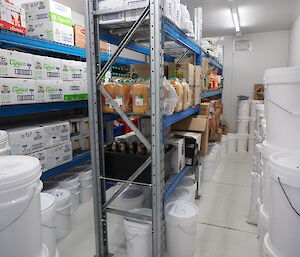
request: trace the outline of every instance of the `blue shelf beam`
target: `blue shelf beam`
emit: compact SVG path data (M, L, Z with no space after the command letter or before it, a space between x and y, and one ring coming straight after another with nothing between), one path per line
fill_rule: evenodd
M222 72L223 68L224 67L210 56L208 54L204 54L204 57L208 58L210 63L210 65L211 65L218 69Z
M91 159L91 153L89 152L85 152L74 157L72 161L68 163L64 164L60 166L47 171L42 174L41 179L42 180L44 180L48 178L62 173L68 170L85 162Z
M179 173L171 176L166 183L164 193L164 202L167 201L172 194L175 190L177 186L178 186L185 175L189 172L192 167L190 166L185 166Z
M218 89L216 90L208 90L202 93L201 96L203 98L207 98L220 95L222 94L222 89Z
M88 103L86 99L81 101L68 102L46 103L27 104L21 105L9 105L5 106L5 105L0 107L0 117L5 117L16 116L33 114L50 112L57 111L74 109L79 108L83 108L88 107Z

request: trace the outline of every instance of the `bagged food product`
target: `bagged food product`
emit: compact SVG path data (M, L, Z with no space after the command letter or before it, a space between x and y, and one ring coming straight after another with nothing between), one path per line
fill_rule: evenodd
M109 81L105 81L105 82L101 84L111 96L114 100L115 99L117 90L116 87L117 87L117 83L110 80ZM115 111L111 104L110 105L108 101L102 94L102 100L103 112L114 113Z
M181 79L180 80L181 85L182 83L183 93L183 102L182 106L183 110L184 110L188 109L189 105L189 91L190 89L188 84L185 80Z
M126 112L130 112L132 109L132 101L131 88L133 84L133 82L132 82L128 80L124 81L120 81L120 86L116 87L116 91L115 100L119 106L120 106L122 111Z
M170 79L170 81L171 85L175 88L178 98L176 107L175 108L175 112L178 112L182 110L183 106L183 90L182 85L177 78L174 78Z
M149 83L143 79L138 79L132 86L132 99L133 113L138 114L145 114L149 113L150 105L150 95L149 88L150 90Z
M164 80L164 114L168 116L173 114L178 100L178 96L175 89L171 84L165 77Z

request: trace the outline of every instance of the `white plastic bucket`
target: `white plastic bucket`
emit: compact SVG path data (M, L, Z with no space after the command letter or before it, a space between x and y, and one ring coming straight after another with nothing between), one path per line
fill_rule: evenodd
M280 256L275 253L272 245L270 241L269 233L268 232L265 236L264 240L263 249L264 254L263 257L290 257L288 256L282 256L282 255Z
M179 185L179 189L181 187L187 189L189 192L189 196L190 196L189 200L192 202L196 201L195 200L195 197L197 186L195 179L191 178L188 178L184 177L181 181Z
M258 221L258 229L259 251L259 257L264 257L264 241L265 237L268 232L268 225L269 219L265 212L264 213L264 209L263 205L261 205L259 210Z
M262 100L251 100L250 115L251 119L254 120L256 119L256 105L258 104L262 104L265 102Z
M47 180L43 182L43 193L47 193L50 194L55 191L55 190L59 188L59 182L54 180Z
M259 127L263 126L262 125L262 120L263 120L265 115L264 114L264 109L265 111L264 104L257 104L256 107L256 130L259 130Z
M299 257L300 249L299 239L300 237L300 217L296 212L300 213L300 152L293 151L295 152L285 152L272 154L270 159L271 185L270 195L271 207L269 215L269 223L270 227L269 232L270 236L270 240L276 252L280 253L280 256Z
M170 257L190 257L194 256L195 250L195 242L197 230L196 221L197 220L198 208L192 202L181 200L168 203L165 208L166 232L166 237L167 251Z
M250 117L238 117L237 124L237 133L240 134L248 134L249 132L249 127Z
M299 135L300 121L300 102L298 97L300 93L300 67L289 67L287 68L270 69L265 71L264 79L266 87L265 97L266 107L267 133L266 137L268 142L276 146L288 149L295 150L300 149L300 139Z
M247 152L248 150L248 143L249 135L247 134L238 134L237 149L238 152Z
M72 214L71 207L71 194L69 190L63 189L58 189L51 193L55 198L56 200L56 209L55 222L57 226L56 229L56 239L59 240L65 237L70 233L71 229L71 212Z
M228 139L227 135L222 135L221 146L221 154L222 156L226 156L228 153Z
M170 197L169 196L168 203L174 201L179 200L183 200L190 201L191 198L189 190L183 187L180 187L176 188Z
M242 100L238 101L238 116L249 116L250 112L250 100Z
M151 209L152 207L152 188L150 187L144 186L143 189L144 199L143 206L144 208L148 208Z
M60 188L69 190L71 193L71 205L72 213L73 213L79 208L80 198L80 184L79 177L77 174L71 173L66 173L57 176L57 180L59 181Z
M213 178L215 171L215 163L217 159L216 160L216 155L215 153L211 153L211 154L204 156L206 157L201 157L201 161L203 169L202 172L202 177L203 181L209 181Z
M232 133L228 133L228 152L229 154L234 153L237 151L237 134Z
M1 257L33 257L42 255L41 224L40 194L42 187L42 182L40 181L41 171L41 166L39 160L33 157L25 156L1 156L0 159L0 247Z
M270 159L271 155L277 152L281 152L283 150L282 149L274 147L265 141L262 144L262 154L263 170L262 183L263 187L262 194L262 202L264 203L264 207L266 215L269 216L270 210L270 185L271 181L270 176L271 176L270 167Z
M259 193L260 177L260 175L259 174L255 172L251 172L252 182L251 190L251 194L249 210L248 218L248 222L252 224L257 224L258 214L257 205Z
M42 240L43 244L47 246L49 253L49 257L56 257L57 252L56 243L56 233L55 231L57 226L55 222L56 207L55 204L55 198L53 195L45 193L41 193L41 206L42 228Z
M142 208L143 207L144 197L144 193L141 187L133 186L126 190L116 199L117 203L117 207L122 210L128 211L134 209Z
M10 155L10 148L8 134L6 131L2 130L0 130L0 156L5 156Z
M129 257L152 257L152 222L147 220L125 217L124 221L125 237L126 237L127 255ZM141 214L149 216L152 216L152 212L151 209L146 209L143 208L139 209L134 209L130 211L137 214Z

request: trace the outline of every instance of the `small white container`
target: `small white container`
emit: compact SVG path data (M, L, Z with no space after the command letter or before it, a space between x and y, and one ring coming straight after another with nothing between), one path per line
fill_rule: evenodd
M250 112L250 100L242 100L238 101L238 116L249 116Z
M249 127L250 117L243 117L239 116L237 122L237 133L240 134L248 134L249 132Z
M249 135L247 134L238 134L237 137L238 135L237 146L237 151L240 152L247 152L248 150L248 143Z
M275 253L272 245L270 241L269 233L268 233L265 235L263 249L264 253L263 257L290 257L288 256L280 256L276 254Z
M1 156L0 159L0 247L1 257L27 257L40 256L42 252L41 227L40 193L42 188L42 182L40 181L41 171L41 166L39 160L35 158L27 156Z
M124 222L124 227L126 240L127 252L128 257L152 257L152 222L147 220L133 218L125 217ZM142 215L152 216L152 212L151 209L146 209L143 208L139 209L134 209L130 211L137 214L144 214Z
M71 194L69 190L63 189L58 189L51 193L55 198L56 200L56 209L55 222L57 226L56 229L56 239L59 240L65 237L70 233L71 229L71 217L72 213L71 206Z
M300 211L300 152L293 151L295 152L285 152L272 154L270 160L271 182L270 199L271 203L271 207L269 215L269 230L270 240L272 243L274 251L279 253L280 256L299 257L300 249L299 239L300 237L300 219L296 211Z
M2 130L0 130L0 156L5 156L10 155L10 148L8 134L6 131Z
M190 196L189 200L192 202L196 201L195 200L195 197L197 186L195 179L189 178L184 177L181 181L179 185L179 189L181 187L187 189L189 192L189 196Z
M77 174L71 173L67 173L59 175L56 177L59 182L60 188L69 190L71 193L71 198L72 206L71 204L72 213L73 213L79 208L80 198L80 182L79 177Z
M58 256L58 251L56 247L56 233L55 231L57 226L55 222L56 207L55 204L55 198L53 195L45 193L41 193L41 206L42 228L42 240L43 244L47 246L49 253L49 257L54 257Z
M194 204L188 201L180 200L168 203L165 208L166 230L166 237L167 251L170 257L190 257L194 256L195 250L195 245L197 229L196 222L197 221L198 209Z
M259 211L258 220L258 229L259 251L259 257L264 257L264 241L265 237L268 232L268 227L269 217L265 214L263 203L260 207Z
M228 133L228 152L229 154L234 153L236 153L237 149L237 134L232 133Z
M228 153L228 136L226 135L222 135L221 146L221 154L222 156L226 156Z

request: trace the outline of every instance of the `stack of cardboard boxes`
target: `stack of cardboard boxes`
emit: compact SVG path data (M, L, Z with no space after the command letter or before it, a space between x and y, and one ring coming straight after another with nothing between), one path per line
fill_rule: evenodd
M81 152L90 150L90 140L89 125L89 121L88 117L77 117L79 118L74 118L70 119L71 139L73 151L73 153L81 153Z

